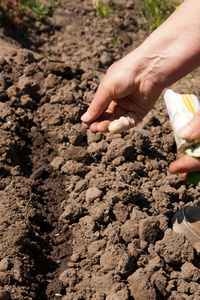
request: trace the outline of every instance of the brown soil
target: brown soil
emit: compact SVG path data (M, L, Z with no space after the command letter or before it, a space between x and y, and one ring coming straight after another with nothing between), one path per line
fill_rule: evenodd
M80 116L84 113L109 65L139 45L147 37L147 32L138 28L139 16L134 8L134 1L115 1L114 13L104 19L97 15L90 0L62 1L56 1L53 18L47 23L30 23L29 26L3 24L0 33L0 166L0 238L0 300L42 300L47 299L80 300L91 299L95 300L200 299L200 271L199 254L182 235L173 232L171 228L171 219L177 209L186 205L199 205L199 186L188 185L177 175L172 176L168 172L168 166L176 157L176 148L167 113L162 96L158 101L155 107L137 128L123 134L116 135L86 132L81 126ZM199 69L172 86L178 92L191 92L199 96Z

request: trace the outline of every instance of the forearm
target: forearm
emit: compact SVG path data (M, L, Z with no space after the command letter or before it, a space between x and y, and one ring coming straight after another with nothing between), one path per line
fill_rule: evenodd
M162 90L178 80L193 70L200 65L200 0L185 0L181 6L156 30L137 48L111 66L108 70L104 78L99 86L92 102L86 113L82 117L82 121L87 124L85 128L89 128L94 132L99 131L106 132L111 121L123 116L129 112L135 112L144 117L154 105L156 101L162 92Z
M138 56L138 80L151 80L153 84L157 85L164 88L170 85L191 72L200 65L200 0L185 0L181 6L156 30L148 37L140 47L135 50Z

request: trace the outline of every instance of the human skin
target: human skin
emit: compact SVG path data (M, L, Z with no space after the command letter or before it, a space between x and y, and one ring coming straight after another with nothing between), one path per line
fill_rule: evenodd
M200 64L200 0L185 0L173 14L156 30L137 48L120 60L109 67L104 78L101 82L93 99L87 111L82 117L83 127L89 129L93 132L107 132L109 124L114 120L131 112L137 112L144 118L154 105L164 89L177 81L197 68ZM186 173L200 170L200 159L190 157L188 154L181 158L170 165L169 171L172 173L182 173L184 177ZM200 119L200 112L189 123L190 133L183 138L187 139L193 139L200 135L199 123Z
M200 170L200 160L199 158L191 157L190 156L186 154L181 158L172 163L171 164L169 168L170 173L174 174L176 173L180 173L183 178L187 178L187 173L191 172L195 172ZM200 136L200 111L198 111L190 122L179 131L179 136L183 139L189 140L193 140L198 137Z

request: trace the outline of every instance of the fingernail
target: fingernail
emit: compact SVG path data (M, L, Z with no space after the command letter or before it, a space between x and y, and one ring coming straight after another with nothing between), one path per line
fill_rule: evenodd
M87 112L83 114L81 118L82 121L87 123L88 121L89 123L90 116L91 115Z
M185 126L178 131L178 136L183 139L187 139L191 136L192 132L192 128L188 125Z

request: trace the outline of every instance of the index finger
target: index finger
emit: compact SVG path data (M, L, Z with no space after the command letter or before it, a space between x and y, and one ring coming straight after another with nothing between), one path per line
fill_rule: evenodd
M108 82L106 85L104 80L105 79L103 79L98 88L93 100L92 101L88 109L85 114L81 117L81 120L85 123L90 123L98 119L107 108L112 100L112 99L108 86Z

